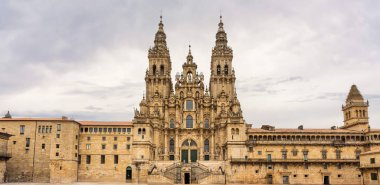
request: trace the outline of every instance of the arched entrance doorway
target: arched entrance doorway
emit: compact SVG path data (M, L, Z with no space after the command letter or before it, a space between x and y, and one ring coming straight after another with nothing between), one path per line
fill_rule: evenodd
M132 169L129 165L126 169L126 180L128 181L132 180Z
M193 162L197 162L198 156L198 154L197 145L195 141L191 139L190 139L183 141L181 148L181 161L185 163Z

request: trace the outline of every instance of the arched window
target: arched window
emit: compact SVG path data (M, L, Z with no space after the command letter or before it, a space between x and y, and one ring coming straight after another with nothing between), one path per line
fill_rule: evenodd
M192 74L193 73L189 72L187 74L187 81L191 82L192 80Z
M239 129L237 127L236 129L236 133L238 136L239 132Z
M367 111L363 110L363 117L366 117L366 112Z
M207 119L205 119L204 126L204 128L208 129L209 127L209 120Z
M362 111L360 109L359 112L360 117L362 117Z
M132 169L129 165L126 169L126 180L131 180L132 178Z
M234 135L235 133L235 129L233 127L231 130L231 134Z
M180 93L180 98L184 98L184 94L182 90Z
M170 128L174 128L175 126L174 121L175 120L171 119L169 125Z
M186 118L186 128L193 128L193 119L191 115L188 115Z
M164 66L162 64L160 67L160 74L163 75L164 75Z
M228 75L228 65L225 65L224 68L224 74L227 75Z
M249 141L253 141L253 136L251 135L249 135Z
M138 129L138 133L140 136L141 132L141 128Z
M204 152L209 152L209 141L207 138L204 142Z
M142 134L145 135L146 133L146 131L144 127L142 130Z
M169 145L169 152L174 152L174 141L175 140L171 139Z
M153 75L156 75L156 65L153 65Z
M217 75L220 75L221 73L221 66L219 65L217 65Z
M356 117L360 117L358 115L358 110L356 110Z

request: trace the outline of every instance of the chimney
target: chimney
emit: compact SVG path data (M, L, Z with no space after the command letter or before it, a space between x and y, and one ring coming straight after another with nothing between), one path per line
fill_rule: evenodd
M298 130L303 130L303 125L299 125L298 128Z
M68 117L66 116L62 116L62 120L68 120Z
M332 126L331 129L332 130L336 130L338 128L336 126Z

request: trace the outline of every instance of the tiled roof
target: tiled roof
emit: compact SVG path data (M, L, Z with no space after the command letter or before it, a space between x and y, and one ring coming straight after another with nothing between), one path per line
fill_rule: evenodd
M0 121L76 121L74 120L69 119L55 118L0 118Z
M258 128L251 128L247 131L249 132L256 133L322 133L320 132L325 133L362 133L359 131L355 131L344 129L334 129L336 130L330 129L305 129L301 130L297 129L277 128L273 131L266 130Z
M102 125L109 126L128 126L132 125L132 122L128 121L130 122L124 122L108 121L78 121L81 125L85 125L85 126L89 125L98 126L104 126Z

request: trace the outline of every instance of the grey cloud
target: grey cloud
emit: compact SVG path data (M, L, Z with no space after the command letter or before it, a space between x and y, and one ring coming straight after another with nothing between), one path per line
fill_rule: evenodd
M223 19L228 36L229 43L234 50L234 59L233 63L237 77L237 90L244 111L245 119L249 122L275 122L278 127L290 125L304 120L310 124L340 120L340 115L332 114L332 110L344 102L350 82L358 83L363 95L370 100L379 100L378 89L372 80L379 78L380 60L380 17L379 13L380 1L365 1L313 0L308 1L292 0L282 3L275 1L206 1L173 1L165 0L151 1L97 0L61 1L57 2L41 0L23 1L6 1L0 1L0 79L0 110L13 109L16 116L59 117L63 114L79 119L96 120L131 120L133 107L137 107L144 90L144 76L147 65L147 49L152 45L157 26L160 9L163 9L165 29L172 62L172 75L181 70L181 66L187 54L187 44L191 42L194 59L197 63L199 71L205 74L207 85L209 74L211 49L214 44L220 8L223 12ZM55 97L66 100L64 109L58 105L40 105L41 111L32 111L36 102L44 102L45 97ZM113 76L103 85L99 85L98 78L82 78L86 76ZM116 106L115 99L123 101L120 112L113 112L108 108ZM380 105L371 105L371 112L376 113L380 112ZM370 119L377 123L380 118L375 113ZM309 112L301 115L295 109ZM97 100L96 104L83 100ZM85 109L104 108L97 111ZM106 66L111 62L115 67Z

